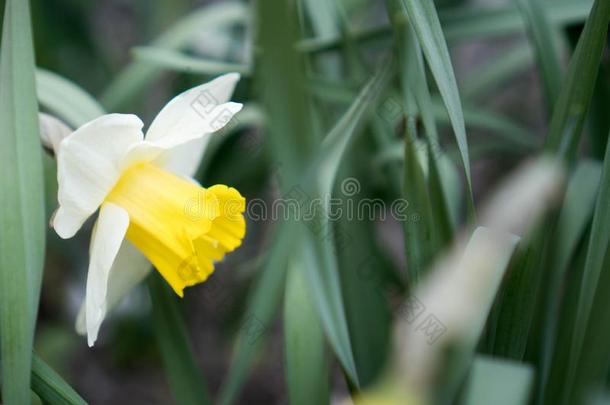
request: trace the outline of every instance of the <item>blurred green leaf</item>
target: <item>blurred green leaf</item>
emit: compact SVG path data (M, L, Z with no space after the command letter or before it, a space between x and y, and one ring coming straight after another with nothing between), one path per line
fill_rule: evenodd
M324 37L328 36L339 35L340 31L338 27L339 18L340 18L337 3L333 0L304 0L303 5L310 17L310 21L313 26L316 33Z
M497 90L505 81L513 77L517 72L526 70L531 64L533 59L533 53L531 47L526 45L518 45L506 51L502 51L501 57L493 58L482 66L475 69L464 78L460 87L462 95L464 99L473 99L484 96L488 93L492 93Z
M478 5L469 5L443 10L439 15L447 41L453 42L507 35L524 32L525 28L524 22L515 4L511 2L505 7L484 8ZM555 24L563 26L583 21L590 11L593 0L545 0L543 9L548 10L548 18ZM322 52L337 49L343 42L343 38L339 36L309 38L298 43L298 49L304 52ZM390 26L383 26L357 30L351 33L355 41L364 43L368 41L383 40L391 37L392 31Z
M607 131L610 126L610 116L607 112L606 106L610 103L610 73L607 65L602 61L595 86L595 89L592 98L588 123L588 131L590 143L590 152L592 157L599 160L603 159L607 141Z
M304 262L297 255L288 266L287 283L284 302L284 315L286 370L289 403L296 405L320 404L321 405L330 403L329 382L330 375L325 353L325 343L324 334L315 309L311 299L312 295L304 277L302 266Z
M551 218L547 220L532 233L527 235L525 239L520 245L511 264L499 303L497 323L495 327L494 350L495 355L521 361L525 355L528 340L537 308L537 304L546 264L544 260L547 258L549 241L546 236L554 224Z
M446 37L450 41L454 41L481 38L490 38L494 36L508 35L523 32L526 26L515 2L509 2L506 7L498 8L483 8L478 5L469 5L453 10L448 10L440 16L445 28ZM593 0L545 0L542 4L543 9L548 11L548 18L553 24L566 25L583 21L590 11Z
M558 43L558 34L546 15L547 11L543 7L541 0L518 0L519 7L525 21L530 40L533 44L536 50L537 59L540 73L544 86L548 110L552 111L560 92L562 80L561 60Z
M363 389L374 383L381 373L385 365L391 326L391 314L385 294L390 281L394 276L389 262L375 246L374 223L367 221L360 221L343 218L336 224L335 232L343 242L342 248L338 249L338 261L341 280L341 288L345 304L347 320L359 379ZM340 197L344 203L351 199L357 205L361 200L356 196L346 196ZM390 291L398 297L399 291Z
M35 67L30 20L29 1L9 0L5 3L2 42L0 53L0 140L2 144L0 151L0 227L0 313L0 363L2 371L2 402L9 405L22 405L30 402L30 382L33 338L37 315L45 246L45 218L42 161L42 149L40 145L34 71Z
M425 69L422 52L412 26L400 21L396 12L400 5L398 1L387 2L394 28L399 64L399 72L407 121L405 135L405 170L403 178L403 188L406 199L410 204L411 217L418 220L409 220L404 223L407 264L412 283L416 281L418 276L427 267L433 256L449 243L453 235L452 223L445 194L441 182L438 164L442 154ZM423 146L427 153L427 181L415 150ZM416 120L421 117L425 134L425 142L419 143L417 135Z
M459 262L452 265L456 267L460 267L473 274L465 277L472 277L477 273L482 280L484 276L487 283L485 289L481 288L481 284L477 286L471 284L472 291L455 292L464 296L477 295L476 299L479 305L470 309L472 313L464 311L459 315L469 322L459 327L463 329L461 341L450 343L454 348L447 348L449 357L446 369L442 371L442 384L435 395L440 399L449 400L456 395L459 387L466 375L478 342L483 332L484 326L512 257L519 242L520 238L514 235L500 232L494 229L479 227L473 233ZM442 314L436 312L435 315L443 319ZM483 283L479 279L477 283Z
M526 364L495 358L491 358L479 355L475 357L468 381L465 388L463 405L487 405L492 403L499 405L528 405L534 380L534 371L532 367Z
M210 404L211 402L202 373L196 362L192 347L174 294L156 271L148 277L149 290L153 306L153 314L155 329L169 384L175 400L179 404Z
M551 263L548 267L546 278L543 282L546 287L543 291L542 311L543 315L539 321L543 336L538 343L539 347L535 348L539 353L540 383L543 387L549 379L556 339L567 339L563 336L558 336L561 304L564 293L563 289L567 273L592 216L599 185L601 172L601 165L591 161L579 162L568 184L559 216L557 222L557 228L553 240L553 250L551 254Z
M521 150L535 150L538 146L539 142L532 133L522 126L509 118L474 104L464 104L464 116L466 123L469 127L492 131L493 137L506 142ZM440 99L433 99L433 112L438 121L442 124L449 125L450 121Z
M228 405L236 402L240 390L243 385L257 349L259 348L265 339L267 330L270 326L281 302L283 292L285 287L287 260L292 249L292 241L291 236L294 231L295 224L285 223L276 232L267 259L261 272L260 278L255 285L247 300L247 311L244 316L233 352L233 358L231 366L221 388L218 403L222 405ZM257 325L263 330L258 330Z
M555 153L564 158L572 158L576 152L587 113L590 104L601 59L602 53L607 37L608 24L610 20L610 2L603 0L596 0L594 4L571 61L569 69L557 103L554 112L546 142L546 147L550 152Z
M567 377L569 382L576 378L571 398L575 400L582 400L586 388L590 388L590 384L597 381L606 370L610 356L610 351L606 356L606 349L600 346L600 336L608 336L609 332L607 316L599 309L608 309L602 302L595 307L595 300L600 300L605 304L608 294L608 282L610 270L607 253L610 246L610 183L610 141L605 154L599 191L596 202L583 276L578 305L578 314L574 328L570 365ZM597 352L603 353L605 357L595 358ZM604 325L596 324L603 321ZM577 375L580 371L584 375Z
M408 204L407 217L405 228L405 251L407 262L410 286L414 286L427 268L433 258L432 225L430 219L432 215L429 197L423 167L424 163L420 157L418 150L424 145L416 140L415 118L410 115L407 119L407 130L405 136L404 161L404 196Z
M324 139L319 152L312 166L317 173L319 191L321 195L330 195L340 163L347 147L357 133L357 128L361 125L376 104L380 95L388 84L390 75L394 68L394 61L388 61L381 66L373 77L366 83L353 101L348 109Z
M308 234L304 239L303 248L309 250L310 262L306 267L307 278L316 299L314 300L332 348L336 353L353 384L358 385L358 378L356 373L338 275L337 263L328 240L333 241L333 232L328 216L313 219L318 222L312 226L322 230L325 234ZM325 138L312 166L314 171L311 180L316 184L312 186L306 185L305 190L312 190L312 198L322 198L324 212L330 212L329 200L339 166L343 159L347 147L354 137L357 129L372 108L388 81L389 75L393 68L393 63L386 63L369 82L365 85L348 110Z
M33 353L32 360L32 381L31 379L32 390L43 400L45 404L54 405L83 405L87 402L80 397L78 393L68 384L50 367L41 359Z
M246 65L219 61L208 59L201 57L195 57L187 55L178 51L153 47L144 47L135 47L132 52L136 61L144 62L152 66L155 66L161 69L214 76L232 72L237 72L245 76L251 75L251 68Z
M86 123L104 114L104 110L96 100L84 90L69 80L49 71L39 68L36 72L37 95L40 104L57 116L63 119L73 128L77 128Z
M248 8L241 2L223 2L207 6L187 15L157 37L150 45L157 48L172 50L181 50L191 44L196 35L214 27L232 24L245 21L247 17ZM160 75L161 71L158 67L144 62L134 61L127 65L108 87L101 96L100 101L109 111L116 111L122 108L141 93L143 89Z
M460 153L466 179L468 215L471 222L476 218L470 170L470 161L468 153L468 143L461 103L453 68L441 25L432 0L410 1L402 0L402 4L409 22L413 27L417 35L420 44L445 105L450 118Z

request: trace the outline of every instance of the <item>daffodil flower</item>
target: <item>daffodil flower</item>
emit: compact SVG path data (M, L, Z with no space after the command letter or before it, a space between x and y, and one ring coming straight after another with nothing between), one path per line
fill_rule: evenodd
M70 238L80 229L85 221L99 209L99 214L92 232L85 301L78 316L76 327L80 334L87 334L90 347L96 340L100 326L106 314L128 292L147 275L153 265L178 295L182 297L184 288L204 282L214 270L214 264L240 245L245 233L245 199L233 188L222 185L203 188L191 178L198 166L210 134L220 129L242 108L241 104L229 101L240 75L227 74L178 96L168 103L155 118L144 136L142 122L136 115L120 114L104 115L84 125L57 143L55 150L57 158L59 207L50 222L61 238Z

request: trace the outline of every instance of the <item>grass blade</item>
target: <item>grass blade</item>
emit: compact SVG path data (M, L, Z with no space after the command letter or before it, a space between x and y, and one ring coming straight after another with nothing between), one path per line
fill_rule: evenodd
M489 39L498 36L522 33L525 28L523 19L514 4L510 3L507 7L495 8L483 8L478 5L468 5L452 9L444 10L439 15L448 43L483 38ZM548 16L552 23L562 26L578 23L585 20L591 8L593 0L546 0L543 7L549 12ZM298 49L303 52L316 53L334 50L342 46L344 39L340 36L310 38L302 41L298 44ZM390 38L392 34L391 26L382 26L357 30L352 33L354 40L364 45L368 42L378 41Z
M533 58L533 53L529 45L518 45L503 53L501 58L494 59L481 67L477 68L464 79L460 87L462 97L467 100L481 97L493 91L498 89L500 85L520 71L525 71L531 65Z
M177 404L211 404L210 398L205 385L203 376L196 362L184 323L182 319L175 296L158 273L154 272L148 278L149 290L153 306L153 315L156 334L170 387Z
M188 46L203 28L209 29L213 26L220 26L246 21L248 8L240 2L224 2L214 5L208 6L188 15L174 24L166 31L157 37L150 45L155 47L172 50L181 50ZM158 67L138 61L134 61L125 67L104 92L101 96L101 103L110 111L118 110L134 99L147 85L158 77L161 72Z
M144 47L135 47L132 52L136 61L143 62L161 69L176 71L194 74L201 74L213 76L221 75L226 73L237 72L244 76L248 76L252 73L250 67L246 65L212 60L201 57L193 57L177 51L153 47Z
M411 209L419 220L415 221L408 221L404 224L407 264L411 281L415 283L418 277L428 265L434 254L438 252L452 239L453 231L446 198L443 190L437 165L442 151L440 147L437 129L432 107L432 102L427 82L422 52L412 27L399 20L396 10L401 6L399 1L391 1L388 5L395 33L395 40L398 48L399 70L406 116L405 146L404 153L405 162L403 188L406 200L411 203ZM427 152L427 180L418 154L416 150L423 145ZM425 142L418 142L416 123L418 116L421 118L425 132Z
M605 316L599 313L599 307L594 307L594 300L597 296L609 293L606 286L600 282L609 278L605 273L610 273L610 269L607 265L607 254L610 243L610 192L610 141L607 146L603 166L599 192L597 198L586 258L579 299L577 316L574 331L568 378L574 378L578 370L585 372L582 367L586 367L586 363L581 363L594 352L593 348L584 345L588 329L595 330L601 327L591 324L596 320L590 319L593 310L598 317ZM579 399L583 394L583 386L591 382L585 378L579 378L573 393ZM591 371L586 371L586 375L592 379L599 376L595 375L603 370L598 369ZM597 337L589 336L594 342L598 342ZM588 350L582 350L585 346ZM590 375L592 371L594 375Z
M519 7L525 21L530 39L536 50L537 59L539 67L540 75L543 81L548 110L552 111L560 92L562 80L561 61L558 43L558 33L551 24L547 17L546 12L540 0L518 0Z
M37 313L44 256L45 219L42 162L42 149L40 145L34 71L35 67L30 20L29 2L10 0L5 3L2 43L0 54L0 148L0 223L1 230L0 235L0 349L3 403L10 405L22 405L30 402L30 385L32 344Z
M86 405L85 400L50 367L44 361L34 354L32 357L32 375L31 386L33 391L43 400L45 404L54 405Z
M528 165L509 180L492 198L486 205L481 215L481 221L489 227L478 227L470 239L464 234L445 257L440 259L406 304L410 308L415 308L416 318L407 317L399 322L396 343L400 344L398 372L411 383L410 389L426 392L442 403L453 398L467 371L490 310L519 238L514 235L521 235L547 210L560 191L562 180L561 170L554 164L544 160ZM426 381L426 386L417 385L421 381ZM431 382L428 376L435 376Z
M266 331L270 326L277 309L281 302L285 284L286 275L287 257L292 248L290 235L295 231L290 226L295 224L285 223L276 231L274 247L270 252L261 276L248 299L248 306L249 310L242 321L242 328L235 345L232 365L221 389L218 403L222 405L228 405L233 403L237 400L239 392L247 376L247 373L256 352L264 340Z
M294 261L292 265L288 265L288 273L284 304L284 318L286 358L286 369L289 403L297 405L320 404L330 404L329 381L330 376L326 359L324 334L311 298L312 296L303 274L304 270L300 262Z
M101 106L92 96L75 84L68 80L52 72L38 68L36 72L37 93L40 104L49 110L55 115L61 118L74 128L77 128L86 123L104 114L104 110Z
M543 336L540 340L538 349L539 353L540 383L543 387L549 378L553 353L555 349L555 341L558 337L560 306L562 298L562 289L568 270L591 219L599 186L601 171L601 164L589 161L579 163L569 181L560 213L557 222L556 237L553 242L553 250L547 278L543 283L546 287L543 292L545 297L542 303L544 308L541 322ZM541 397L539 403L543 403L545 398ZM566 337L559 337L562 341Z
M421 145L416 138L415 117L409 116L407 120L407 127L404 154L404 197L409 203L407 214L410 218L416 217L421 219L417 221L407 221L405 239L405 252L407 259L410 286L415 286L433 257L432 236L433 229L432 224L429 220L432 216L428 191L421 156L419 152Z
M432 0L410 1L402 0L403 7L417 35L420 44L444 102L452 125L460 153L466 180L468 214L471 221L475 219L475 212L470 169L470 163L465 125L460 98L454 72L442 29Z
M499 405L528 405L534 380L534 371L532 367L526 364L495 358L491 358L483 356L476 356L473 363L471 373L465 389L464 400L463 405L484 405L492 403Z
M568 159L575 155L593 93L604 46L606 42L608 26L610 19L610 2L603 0L596 0L594 4L571 61L568 73L554 112L546 142L546 150Z
M334 240L334 233L327 214L313 220L317 222L312 228L324 230L327 234L309 233L303 238L304 248L310 250L306 257L311 261L306 267L307 279L316 298L315 303L331 346L336 353L351 381L355 386L359 385L350 339L340 285L336 258L328 242ZM325 138L319 153L312 167L314 171L310 181L315 182L310 198L321 198L324 204L328 204L339 166L343 159L347 147L356 134L356 130L373 107L386 84L393 67L393 63L386 63L363 88L348 110ZM329 205L324 205L324 212L331 212ZM306 185L306 190L311 186Z

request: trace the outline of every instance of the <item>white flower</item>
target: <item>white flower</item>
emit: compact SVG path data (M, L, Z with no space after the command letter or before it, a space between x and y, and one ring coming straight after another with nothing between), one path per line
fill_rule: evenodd
M183 288L205 281L213 271L214 263L241 244L245 231L245 200L235 189L220 185L205 189L191 179L199 164L211 133L223 127L242 108L241 104L229 101L240 75L232 73L187 91L171 100L155 118L144 137L142 121L136 115L120 114L104 115L84 125L54 145L56 149L59 187L58 194L59 207L52 220L52 226L61 238L70 238L78 231L86 220L99 209L99 215L92 234L85 301L77 319L76 330L87 334L89 346L93 345L104 317L134 286L145 278L153 264L178 295L183 296Z

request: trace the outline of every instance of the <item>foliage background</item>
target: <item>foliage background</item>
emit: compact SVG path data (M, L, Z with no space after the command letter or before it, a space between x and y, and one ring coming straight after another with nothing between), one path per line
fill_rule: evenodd
M391 353L392 314L415 282L469 220L469 191L454 133L460 134L456 117L463 117L467 130L474 200L478 206L508 171L540 152L549 132L570 137L550 121L561 114L561 94L571 91L568 66L593 0L533 0L533 17L527 21L528 0L441 0L435 2L449 47L463 111L449 119L445 112L449 74L439 81L427 54L427 71L404 65L421 57L415 36L400 22L390 21L408 1L342 0L302 0L293 25L283 12L286 7L261 0L255 5L246 2L171 0L31 0L36 66L64 77L92 95L107 111L137 113L148 123L172 96L229 70L244 71L234 99L247 105L236 126L214 142L198 175L202 184L231 184L249 199L273 200L296 184L309 191L307 181L296 174L316 158L323 134L337 134L338 141L323 143L331 161L344 133L351 140L333 169L316 175L331 178L338 171L333 189L348 177L359 180L359 198L407 199L423 219L419 224L388 221L334 222L335 235L348 235L351 243L334 251L336 279L324 280L331 298L341 297L346 315L325 301L319 304L304 284L311 274L296 277L298 267L323 268L284 239L297 228L250 220L244 246L219 265L211 281L191 289L179 304L154 278L135 292L104 324L98 344L91 350L72 328L84 292L89 232L81 231L76 238L64 242L48 229L44 272L34 346L37 353L90 403L189 403L193 399L174 393L182 381L195 397L202 394L182 368L168 370L158 342L166 338L163 333L182 320L207 392L213 399L252 404L299 402L304 392L315 403L346 397L355 386L347 364L352 360L362 386L370 387L383 373L387 353ZM569 291L546 298L544 286L555 282L566 289L584 266L594 209L580 194L584 219L565 268L573 269L555 279L546 271L551 265L538 263L534 278L505 280L499 297L508 295L512 311L502 313L498 300L486 333L495 333L496 344L485 333L477 352L532 364L540 374L558 359L543 354L554 345L534 343L545 336L546 315L558 313L561 321L573 318ZM577 159L570 160L568 179L573 177L582 163L590 164L590 201L594 202L608 133L608 51L602 42L603 50L597 79L597 64L574 80L594 84L593 103L588 115ZM457 217L445 235L438 228L434 191L424 200L418 182L422 174L408 162L420 152L430 129L425 122L428 112L439 129L440 147L451 162L442 176L451 177L452 193L443 197ZM38 88L49 91L47 102L39 95L43 111L61 112L63 96L75 122L88 113L59 86L41 87L38 73ZM560 241L530 229L525 243L553 263ZM46 219L56 207L55 160L43 156ZM409 90L414 80L404 72L419 72L432 93L428 110L413 106ZM153 310L150 294L156 291L172 311L168 319ZM262 110L287 95L294 95L274 116L265 118ZM544 402L545 387L530 377L531 401ZM420 226L434 222L431 239L444 239L424 247ZM344 315L349 334L347 348L338 320ZM287 52L292 37L298 40L299 55ZM358 272L366 260L374 271L373 277ZM602 294L608 287L594 283L589 295ZM565 336L552 328L551 339L558 346ZM317 314L326 310L331 322L322 326ZM606 29L596 37L606 39L608 7L604 8ZM526 316L516 316L521 296ZM533 310L548 299L548 312ZM360 103L356 96L372 77ZM278 50L261 56L261 46ZM259 332L249 344L252 324ZM511 330L525 330L523 336L511 336ZM419 131L418 141L403 141ZM262 19L276 24L257 26ZM299 366L289 371L285 361ZM308 96L305 107L299 91ZM185 353L168 354L178 360ZM608 318L602 309L597 319Z

